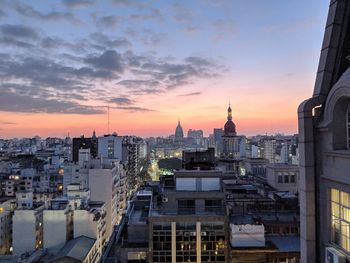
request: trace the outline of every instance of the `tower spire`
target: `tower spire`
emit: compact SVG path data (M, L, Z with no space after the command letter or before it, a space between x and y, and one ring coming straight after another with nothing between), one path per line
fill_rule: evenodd
M227 112L228 112L227 116L227 120L230 121L232 120L232 110L230 105L230 101L229 104L229 106Z

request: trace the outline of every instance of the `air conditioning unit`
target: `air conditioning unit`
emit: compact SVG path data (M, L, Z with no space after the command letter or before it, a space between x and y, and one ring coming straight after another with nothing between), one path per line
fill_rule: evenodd
M346 258L345 255L338 250L332 247L327 247L325 251L325 263L344 263L346 262Z
M187 237L190 236L190 232L185 232L184 235L185 236Z
M190 236L196 236L196 232L190 232Z
M207 234L207 232L201 232L201 236L206 236Z
M168 202L168 197L163 197L162 200L162 202Z

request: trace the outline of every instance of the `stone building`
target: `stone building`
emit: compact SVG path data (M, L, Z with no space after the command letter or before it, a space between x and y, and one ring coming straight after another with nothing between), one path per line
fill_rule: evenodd
M300 166L300 187L299 192L300 196L301 244L301 262L305 263L328 262L344 262L350 258L350 179L349 175L350 161L350 106L350 71L349 67L350 41L350 2L346 0L331 0L328 15L313 95L311 98L301 103L298 110Z

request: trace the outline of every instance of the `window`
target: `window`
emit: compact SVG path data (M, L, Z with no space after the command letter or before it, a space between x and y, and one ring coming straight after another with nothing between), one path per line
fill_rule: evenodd
M286 175L284 177L284 183L289 183L289 177L290 176Z
M295 183L295 175L291 175L290 180L291 183Z
M342 247L346 251L350 252L350 201L349 194L335 189L331 189L331 208L332 230L332 236L331 241Z
M278 176L278 183L282 184L283 183L283 179L282 176Z

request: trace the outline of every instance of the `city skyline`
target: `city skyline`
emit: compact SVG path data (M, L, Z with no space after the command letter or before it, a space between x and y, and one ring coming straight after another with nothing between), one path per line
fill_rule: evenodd
M292 134L297 132L297 105L312 94L328 5L328 1L296 1L285 3L278 1L252 1L248 3L221 1L213 3L204 0L189 3L175 2L102 1L97 3L89 0L63 1L48 4L37 1L3 1L0 5L0 35L2 47L0 73L2 95L0 99L0 138L43 136L54 136L91 134L94 129L100 135L108 132L107 104L110 108L110 131L123 135L132 134L147 137L173 134L179 119L185 132L189 129L202 129L207 136L215 128L223 127L226 120L226 110L230 99L238 134L246 135L283 133Z

